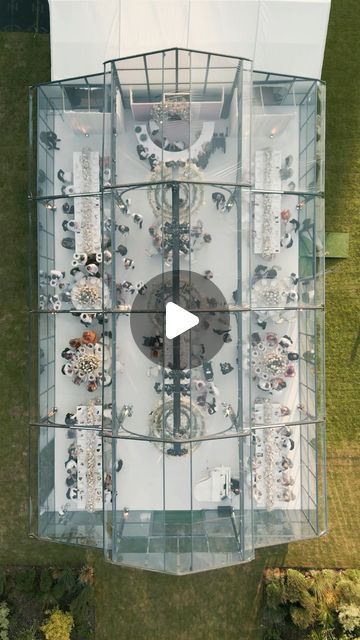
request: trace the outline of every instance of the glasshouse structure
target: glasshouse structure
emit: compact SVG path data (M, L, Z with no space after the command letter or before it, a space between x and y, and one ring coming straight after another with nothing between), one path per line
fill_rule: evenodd
M171 49L105 62L104 73L31 87L30 101L31 177L29 200L32 233L31 322L30 531L37 538L101 548L110 562L180 575L253 560L256 548L319 536L326 531L323 336L324 314L324 166L325 88L321 81L254 71L249 60L181 49ZM170 299L199 315L200 322L181 343L164 340L165 306ZM205 335L223 340L221 349L209 360L203 344ZM134 318L145 325L141 350L134 338ZM223 301L206 295L208 283L219 288ZM229 325L224 328L224 313L229 314Z

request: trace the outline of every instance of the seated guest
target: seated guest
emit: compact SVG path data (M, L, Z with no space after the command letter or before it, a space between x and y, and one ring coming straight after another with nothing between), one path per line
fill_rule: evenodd
M73 487L72 487L67 490L66 495L67 499L77 499L78 495L78 490Z
M74 356L74 352L73 350L69 348L65 348L61 353L61 356L67 360L71 361L72 360Z
M69 456L69 458L65 463L65 469L70 472L74 471L73 470L77 469L77 464L75 459Z
M84 344L94 344L99 341L96 332L92 330L88 330L83 332L81 339L81 343Z
M76 417L75 414L71 413L67 413L65 417L65 424L69 426L72 426L77 424L77 422L78 422ZM74 435L70 436L73 437L73 436Z
M299 354L295 352L289 352L288 355L288 359L291 361L297 361L299 358Z
M111 490L112 488L112 478L111 474L107 472L107 473L104 474L104 489Z
M144 160L148 158L149 154L148 153L143 145L138 144L136 148L138 156L140 160Z
M153 152L148 158L150 165L151 171L153 171L158 164L158 160Z
M129 232L129 227L125 225L121 224L117 226L117 228L120 233L121 233L124 238L128 236Z
M69 215L73 215L74 213L74 206L69 204L70 203L66 202L62 205L62 208L63 212Z
M119 244L116 250L121 256L125 256L127 253L127 248L123 245Z
M151 119L149 122L149 127L150 135L156 135L159 131L159 126L157 122L155 120Z

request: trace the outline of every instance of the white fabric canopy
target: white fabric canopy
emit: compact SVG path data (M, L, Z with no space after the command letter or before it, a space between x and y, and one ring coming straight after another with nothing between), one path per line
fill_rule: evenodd
M50 7L52 74L53 80L103 72L102 64L105 60L167 48L180 47L244 57L253 60L255 69L316 78L320 78L323 59L331 0L49 0Z

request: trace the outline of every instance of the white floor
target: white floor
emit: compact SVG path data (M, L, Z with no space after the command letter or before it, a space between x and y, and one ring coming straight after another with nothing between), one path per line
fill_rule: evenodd
M197 504L192 498L194 485L206 475L208 469L221 464L231 466L233 475L238 477L238 445L236 437L203 442L192 453L182 457L163 456L157 447L150 442L118 439L116 456L125 462L117 478L117 509L125 507L137 510L206 508L215 504ZM190 264L187 258L182 258L181 267L203 273L205 269L212 269L215 282L230 303L237 284L237 226L234 207L227 215L217 211L211 199L211 192L222 189L205 186L203 205L192 217L192 222L201 219L205 230L212 235L212 242L202 247ZM128 317L119 317L117 321L117 359L121 361L124 371L118 374L115 383L118 410L124 404L133 404L134 415L126 420L125 428L145 437L149 430L149 414L160 398L152 389L156 379L145 375L150 363L133 344ZM145 218L142 230L118 209L117 222L130 226L130 234L125 240L117 233L117 244L127 245L129 257L135 260L135 270L125 272L120 255L116 255L116 281L130 280L134 283L148 280L161 272L162 262L159 256L150 257L144 252L152 246L148 228L155 220L144 188L131 192L131 213L138 212ZM80 335L84 329L77 319L67 314L58 314L56 318L56 348L57 360L55 386L59 421L79 404L85 403L92 398L83 385L78 387L60 372L63 361L60 353L67 345L70 338ZM236 367L236 322L234 317L232 329L233 342L225 345L213 361L214 382L220 391L217 414L206 417L206 434L219 432L230 426L229 420L223 417L220 402L230 402L236 411L238 399L238 375ZM137 159L135 134L131 125L127 133L118 136L117 159L118 175L123 183L142 181L149 172L148 164ZM56 132L62 140L61 150L55 153L55 177L58 169L72 170L72 152L85 146L101 150L100 140L95 132L86 138L82 133L72 136L62 120L58 117ZM235 141L227 138L227 153L218 150L211 156L204 180L228 180L234 175ZM65 462L68 443L65 429L57 429L56 434L56 492L55 503L59 508L65 501ZM295 161L298 156L298 123L295 117L280 137L270 141L272 148L281 150L285 156L291 153ZM72 252L60 246L61 238L70 234L63 231L60 223L68 216L62 215L61 204L55 216L56 223L55 264L57 269L65 270L68 275ZM291 408L290 422L298 420L299 388L296 376L282 392L273 396L274 400ZM293 248L283 251L269 264L275 264L284 278L298 269L298 243L295 235ZM291 322L275 325L269 322L265 330L290 335L294 341L293 350L298 350L298 323L295 315ZM292 488L298 499L290 504L281 503L280 508L300 508L300 458L298 437L294 436L296 447L296 485ZM220 375L219 361L230 361L235 369L228 375ZM251 376L245 359L240 373L247 388ZM294 207L294 199L289 196L282 196L282 208ZM250 382L252 398L267 396ZM246 321L244 316L243 337L243 353L247 354ZM258 149L269 145L269 140L256 140ZM243 236L244 254L248 251L248 237ZM265 263L260 257L254 257L253 266ZM253 320L252 331L259 330ZM297 218L296 208L291 213ZM294 176L298 169L294 164Z

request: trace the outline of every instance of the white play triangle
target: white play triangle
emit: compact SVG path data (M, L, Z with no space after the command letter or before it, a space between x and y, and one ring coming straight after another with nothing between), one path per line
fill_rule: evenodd
M187 311L176 304L171 302L166 304L166 337L171 340L199 324L199 318L195 315Z

